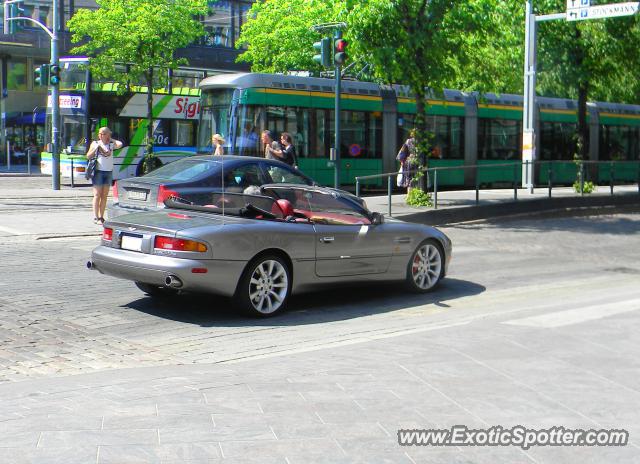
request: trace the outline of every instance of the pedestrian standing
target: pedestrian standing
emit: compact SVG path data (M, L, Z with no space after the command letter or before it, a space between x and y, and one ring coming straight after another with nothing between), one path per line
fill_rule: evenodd
M396 158L400 163L400 173L397 179L397 186L407 188L407 194L410 190L416 173L411 171L418 169L419 165L417 158L416 146L415 139L416 131L415 128L410 131L408 139L404 142L399 151Z
M291 135L284 131L281 135L280 140L281 148L272 151L275 158L286 163L291 166L297 168L298 163L295 148L293 144L293 139Z
M100 127L98 134L98 140L92 142L86 155L87 159L92 159L96 157L97 162L95 174L92 179L94 197L93 198L94 224L103 224L109 189L112 183L113 161L113 151L123 147L123 142L111 138L111 130L107 127Z
M279 143L273 139L272 131L268 130L264 130L262 133L262 142L264 149L264 157L268 159L278 159L274 154L275 151L279 151L281 149Z
M219 134L215 133L212 137L212 143L214 147L215 145L215 149L213 153L214 156L220 156L224 155L224 147L225 141L223 137Z

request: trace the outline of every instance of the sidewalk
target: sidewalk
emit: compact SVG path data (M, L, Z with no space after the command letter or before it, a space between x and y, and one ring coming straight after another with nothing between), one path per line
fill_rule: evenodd
M547 188L540 188L531 193L525 189L518 189L516 202L513 189L501 189L483 190L479 191L479 201L476 206L476 190L438 192L438 209L432 207L414 207L405 205L405 194L394 194L391 198L391 216L408 221L434 225L440 225L505 216L581 208L604 207L615 207L629 205L640 205L640 196L637 185L615 186L613 197L608 186L600 186L596 192L581 197L569 187L555 187L549 200ZM0 233L13 231L25 235L47 236L92 235L100 231L92 222L91 205L93 193L90 183L81 183L71 187L68 179L62 179L60 190L53 190L51 176L0 173L0 212L27 208L59 210L59 220L54 224L43 224L35 213L29 222L23 217L20 224L11 215L3 214L0 223ZM389 216L389 196L365 196L369 209Z

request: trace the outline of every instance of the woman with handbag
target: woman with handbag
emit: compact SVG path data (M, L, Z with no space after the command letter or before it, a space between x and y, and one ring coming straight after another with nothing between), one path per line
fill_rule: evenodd
M415 174L414 170L418 167L415 163L415 155L416 151L415 138L416 129L411 129L408 139L403 143L397 155L396 160L400 162L400 171L397 177L397 187L406 187L408 194L412 186Z
M92 142L86 156L89 161L88 165L94 163L95 165L95 170L91 178L94 192L93 203L94 219L94 223L100 225L104 223L104 214L106 207L109 189L112 183L113 159L113 151L123 147L123 142L111 138L111 130L107 127L100 127L98 134L98 140Z

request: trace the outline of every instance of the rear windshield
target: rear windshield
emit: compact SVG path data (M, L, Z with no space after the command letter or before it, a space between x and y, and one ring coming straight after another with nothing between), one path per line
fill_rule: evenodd
M166 165L146 175L147 178L160 178L172 181L189 181L194 180L206 173L220 168L219 161L209 160L182 159Z

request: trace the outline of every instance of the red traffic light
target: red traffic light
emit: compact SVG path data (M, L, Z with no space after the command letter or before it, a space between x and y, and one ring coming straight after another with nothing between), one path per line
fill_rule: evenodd
M342 39L336 39L334 42L334 64L338 66L342 65L347 59L346 48L348 44L346 40Z

